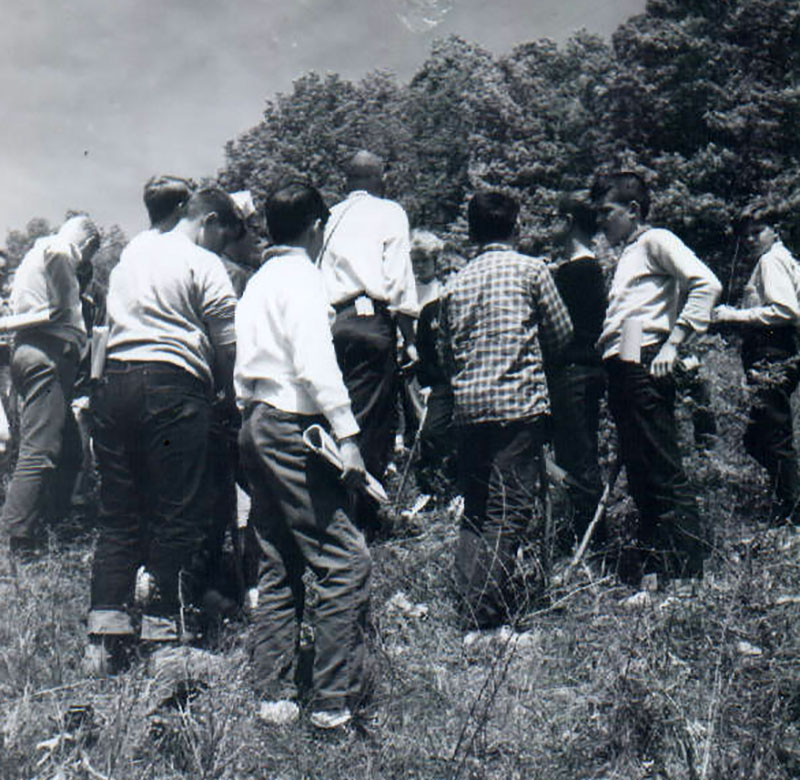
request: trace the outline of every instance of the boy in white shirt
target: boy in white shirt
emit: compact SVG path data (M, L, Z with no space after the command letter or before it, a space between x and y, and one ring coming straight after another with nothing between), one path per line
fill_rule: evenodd
M364 466L356 438L359 431L337 361L330 326L334 314L327 300L323 279L313 262L321 249L328 210L316 189L304 184L290 184L273 194L266 205L266 218L274 246L267 252L264 264L249 283L236 313L237 355L235 374L237 400L244 413L240 441L241 460L258 509L252 519L260 553L258 605L254 613L255 631L253 661L261 697L260 718L275 724L292 722L299 716L294 678L298 632L303 609L303 572L307 566L313 570L318 598L315 609L315 645L311 723L324 729L346 724L360 695L365 650L364 633L368 604L371 559L363 535L348 517L351 501L344 486L357 486L364 478ZM338 440L344 467L343 479L303 445L302 434L309 425L321 422L328 425Z
M772 521L777 524L787 521L797 524L800 520L800 480L793 440L793 422L790 399L800 380L800 367L797 360L797 325L800 314L798 291L800 287L800 268L775 231L763 216L755 217L745 215L740 227L746 248L756 261L754 268L745 288L741 309L722 304L714 310L714 321L736 325L742 332L742 359L747 379L754 395L749 422L744 437L745 449L769 472L773 494Z
M608 402L618 430L620 454L640 517L638 535L644 554L640 572L658 574L667 578L700 577L706 552L696 500L681 463L674 412L675 386L673 376L680 344L691 334L704 332L708 326L711 310L722 288L715 276L677 236L665 229L651 227L646 223L650 199L647 185L637 174L624 172L597 179L592 189L592 200L598 208L599 224L611 245L622 245L609 295L609 303L599 345L608 377ZM639 360L624 353L623 332L640 332Z

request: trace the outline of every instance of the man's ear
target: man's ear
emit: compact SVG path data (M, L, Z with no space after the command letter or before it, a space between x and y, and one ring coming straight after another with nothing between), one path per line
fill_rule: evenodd
M641 207L637 200L631 200L628 208L629 216L634 219L639 220L641 217Z

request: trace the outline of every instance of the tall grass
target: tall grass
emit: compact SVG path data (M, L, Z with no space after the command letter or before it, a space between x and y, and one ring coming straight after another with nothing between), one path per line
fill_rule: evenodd
M459 627L451 591L451 567L457 528L443 513L422 514L412 534L380 542L373 547L372 698L356 725L338 734L318 734L303 720L291 728L272 728L258 721L245 658L245 628L225 633L217 650L224 664L205 689L175 706L161 706L144 660L114 679L86 680L80 667L87 607L91 536L68 544L55 537L41 561L20 566L19 583L0 583L0 776L5 780L192 778L327 780L456 780L786 780L800 775L800 536L792 529L769 529L763 520L768 506L764 476L740 449L747 399L735 353L717 341L704 360L713 384L721 439L710 454L694 451L685 405L680 414L687 469L698 489L713 546L704 586L692 594L663 592L630 602L633 589L619 582L612 567L594 556L576 570L567 588L535 595L521 619L525 632L497 631L465 638ZM613 496L611 526L623 530L633 517L622 479ZM419 613L398 607L398 591L413 605L426 605ZM553 495L556 518L562 497ZM608 436L606 460L614 443Z

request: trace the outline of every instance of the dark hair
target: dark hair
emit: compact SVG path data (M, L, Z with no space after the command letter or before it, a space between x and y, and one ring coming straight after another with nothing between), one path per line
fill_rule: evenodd
M613 190L615 194L615 202L626 206L634 200L639 206L639 212L642 219L646 219L650 208L650 196L649 189L642 176L634 172L625 171L615 173L599 175L592 184L591 193L591 199L593 203L597 204Z
M329 211L319 191L311 185L301 182L291 182L282 186L270 195L265 205L265 214L267 225L272 241L279 244L296 240L318 218L325 224L329 216Z
M477 243L486 243L496 240L507 240L513 235L519 211L519 204L514 198L502 192L496 191L477 192L469 202L467 211L470 239Z
M222 189L215 187L201 189L193 193L186 204L186 216L191 219L204 216L210 213L215 213L221 226L237 233L241 231L242 221L239 210L231 197Z
M145 184L143 198L151 223L155 225L176 214L177 210L186 203L195 188L192 182L178 177L170 176L154 176Z
M560 217L571 217L576 228L583 233L589 236L593 236L597 230L597 215L595 210L585 197L572 193L563 196L560 200L558 206L558 213Z

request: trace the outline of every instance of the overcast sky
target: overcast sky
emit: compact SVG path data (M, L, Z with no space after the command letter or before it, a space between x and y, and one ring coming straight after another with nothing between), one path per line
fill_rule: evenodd
M4 110L0 124L0 157L3 161L0 189L0 245L9 228L23 228L31 217L43 216L57 224L69 208L88 210L103 227L118 223L130 236L146 226L140 187L154 172L200 177L215 174L223 162L224 143L258 122L266 99L291 89L292 80L308 71L333 72L355 79L376 68L393 70L401 79L408 79L424 59L434 38L456 34L500 54L518 43L548 36L561 42L579 27L608 36L626 17L643 10L645 0L424 0L60 0L0 0L4 18L0 30L0 93Z

